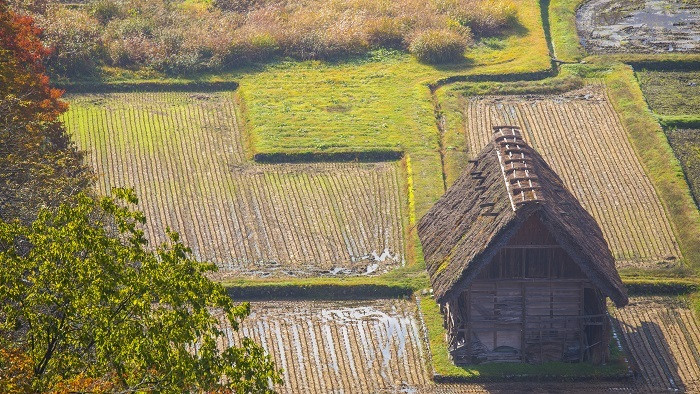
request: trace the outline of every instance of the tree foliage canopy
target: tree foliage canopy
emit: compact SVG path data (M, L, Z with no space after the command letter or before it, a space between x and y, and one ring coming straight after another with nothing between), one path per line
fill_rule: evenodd
M9 10L5 0L0 0L0 219L8 220L18 218L26 224L32 221L39 207L56 205L86 188L90 182L89 172L82 162L82 156L70 140L58 118L66 109L66 104L60 100L62 92L51 87L44 71L43 60L49 53L38 38L40 31L34 25L30 17L17 15Z
M0 223L0 342L0 348L23 350L31 367L32 388L39 391L71 388L85 390L181 392L185 391L264 392L269 390L269 384L280 379L269 356L250 339L224 349L219 339L226 334L219 327L228 326L236 329L249 312L249 304L235 305L222 286L209 280L203 274L215 269L214 265L195 261L175 232L169 232L170 241L149 252L141 226L145 220L143 214L129 207L138 201L130 190L115 189L116 199L104 198L98 201L83 194L79 195L76 204L64 205L52 210L42 208L33 224L26 226L17 221ZM0 374L3 363L13 354L0 354Z

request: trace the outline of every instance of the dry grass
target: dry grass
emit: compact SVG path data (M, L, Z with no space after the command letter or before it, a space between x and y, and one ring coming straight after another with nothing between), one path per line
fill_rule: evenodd
M438 36L433 41L449 40L463 49L471 43L471 30L478 36L507 35L516 32L518 8L513 0L438 0L432 1L410 0L393 1L387 0L293 0L210 1L200 0L151 1L125 0L88 0L82 7L69 9L55 1L41 13L34 7L21 6L26 9L33 8L40 25L46 29L45 39L59 50L53 60L54 70L65 75L78 75L101 61L110 66L137 68L148 67L171 73L182 73L221 69L232 65L269 60L279 56L288 56L298 59L335 59L366 52L377 47L407 49L427 30ZM17 4L37 2L15 0ZM448 59L462 58L463 53Z

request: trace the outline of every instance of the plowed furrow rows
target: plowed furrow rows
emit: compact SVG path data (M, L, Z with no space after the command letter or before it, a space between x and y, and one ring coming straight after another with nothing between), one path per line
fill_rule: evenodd
M631 299L629 305L621 309L613 309L612 315L621 332L621 337L630 355L632 364L637 373L638 385L649 391L668 391L695 392L700 390L700 341L698 337L698 328L697 319L684 303L670 297L639 297Z
M147 216L146 235L156 244L166 241L166 225L179 232L198 258L211 261L230 272L257 275L292 275L299 276L347 273L383 272L402 263L404 246L401 213L404 204L402 179L396 163L362 164L334 164L252 165L244 161L243 143L236 119L234 104L230 93L117 93L68 96L72 109L62 118L81 149L89 151L88 160L99 176L98 187L105 194L114 186L133 187L140 199L139 207Z
M493 125L520 125L526 140L542 154L572 192L599 223L619 266L655 266L662 260L676 260L681 256L669 221L650 181L646 175L628 140L627 135L606 95L603 85L591 85L577 91L555 96L497 96L472 98L467 105L467 147L474 155L490 142Z
M238 343L246 335L262 345L284 372L285 385L275 388L281 392L364 392L395 391L400 388L423 387L430 383L424 368L420 337L409 327L417 325L415 304L409 301L378 300L358 302L253 302L251 306L254 313L244 321L239 332L232 331L224 340L225 344Z

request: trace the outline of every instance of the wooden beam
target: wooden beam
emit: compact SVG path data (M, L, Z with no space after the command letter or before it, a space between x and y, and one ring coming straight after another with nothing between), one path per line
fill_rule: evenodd
M521 288L522 301L521 310L522 315L521 318L521 334L520 355L521 361L525 361L524 355L525 351L525 331L527 319L526 318L526 305L527 303L526 288L525 284L521 282L520 284Z

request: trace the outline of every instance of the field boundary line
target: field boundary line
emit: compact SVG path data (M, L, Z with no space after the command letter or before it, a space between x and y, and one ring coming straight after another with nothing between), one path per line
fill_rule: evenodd
M140 92L138 93L151 92L205 92L230 91L237 90L239 86L238 81L137 81L115 82L83 82L55 83L56 88L64 90L70 94L109 93Z

